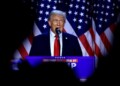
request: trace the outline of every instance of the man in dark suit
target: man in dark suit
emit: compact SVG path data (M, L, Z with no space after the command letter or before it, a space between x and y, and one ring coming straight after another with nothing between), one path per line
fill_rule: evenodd
M77 37L74 36L70 34L63 32L63 30L66 18L66 14L62 11L58 10L53 10L50 14L48 21L50 27L51 27L48 33L45 33L41 35L37 36L33 39L32 47L29 55L32 56L54 56L54 47L55 35L58 34L59 35L60 49L60 56L82 56L82 52L80 47L78 41ZM57 33L56 30L57 29L58 29L60 33Z
M82 56L82 52L80 47L78 41L77 37L74 36L67 33L63 32L64 25L65 23L66 17L65 13L59 10L53 10L50 14L48 21L50 27L51 27L47 33L44 33L35 37L34 38L32 44L32 45L29 56ZM73 73L71 69L67 64L63 62L64 63L57 62L49 63L44 62L40 65L37 64L37 66L33 68L25 61L23 61L23 63L19 65L19 69L22 71L23 75L27 75L26 77L33 82L35 80L35 83L37 83L36 81L40 82L39 80L43 80L41 82L44 82L45 79L45 82L50 81L54 81L60 83L64 82L68 84L74 84L74 86L75 86L76 82L79 84L78 80L76 80L76 78ZM55 50L54 45L55 40L56 42L56 35L58 36L57 41L59 41L60 48L59 46L58 49L59 53L58 55L53 53L58 50ZM76 81L75 82L75 83L72 82Z

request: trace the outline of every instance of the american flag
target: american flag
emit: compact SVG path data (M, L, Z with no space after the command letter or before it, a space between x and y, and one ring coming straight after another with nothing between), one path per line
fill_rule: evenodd
M115 25L117 20L118 12L120 12L120 0L32 0L30 1L31 5L30 8L31 10L35 10L35 20L33 28L33 33L27 38L25 40L20 47L20 48L15 51L14 55L15 59L24 58L29 54L32 44L32 38L36 36L43 33L49 29L48 21L48 17L51 11L55 9L62 10L67 13L67 19L65 24L64 29L66 32L74 35L78 37L78 39L80 46L82 50L83 56L94 56L98 57L105 56L109 53L110 49L112 46L112 41L114 37L114 33ZM26 2L27 4L29 0L24 0L24 5Z
M93 19L94 19L92 27L94 30L94 36L95 40L93 41L95 41L94 45L95 43L95 47L94 51L97 56L106 56L109 52L110 51L113 44L114 34L115 28L117 23L118 13L120 13L120 0L115 0L117 1L111 0L96 0L94 1L93 10Z

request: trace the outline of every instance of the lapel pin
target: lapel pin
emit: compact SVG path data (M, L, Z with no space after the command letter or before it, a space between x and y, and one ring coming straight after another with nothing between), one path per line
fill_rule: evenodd
M68 39L66 36L65 39Z

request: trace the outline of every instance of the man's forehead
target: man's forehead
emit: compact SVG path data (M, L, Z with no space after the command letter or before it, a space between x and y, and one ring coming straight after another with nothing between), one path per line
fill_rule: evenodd
M54 14L50 15L55 17L56 16L63 17L64 19L64 16L60 14Z

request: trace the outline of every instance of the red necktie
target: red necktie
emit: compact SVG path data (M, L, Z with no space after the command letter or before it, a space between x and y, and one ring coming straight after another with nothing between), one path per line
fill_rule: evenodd
M60 44L58 35L55 36L54 47L54 56L60 56Z

